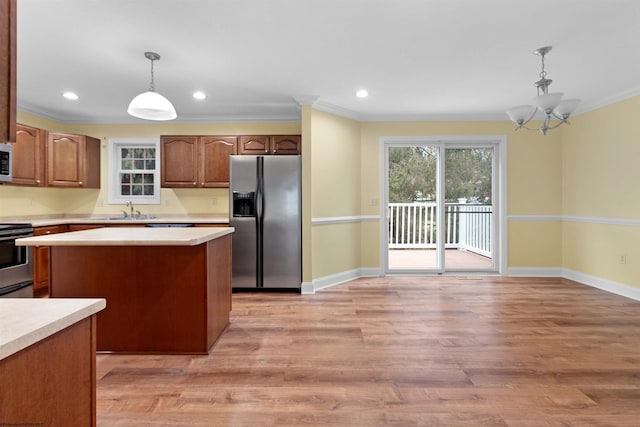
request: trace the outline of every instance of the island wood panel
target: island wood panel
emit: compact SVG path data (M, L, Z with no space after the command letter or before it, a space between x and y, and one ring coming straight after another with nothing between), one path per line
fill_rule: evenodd
M8 425L59 426L96 426L96 319L93 315L0 361L0 425Z
M196 246L55 246L51 248L51 297L94 297L107 298L107 307L97 315L98 336L97 351L145 353L175 353L206 354L228 325L231 300L231 234Z

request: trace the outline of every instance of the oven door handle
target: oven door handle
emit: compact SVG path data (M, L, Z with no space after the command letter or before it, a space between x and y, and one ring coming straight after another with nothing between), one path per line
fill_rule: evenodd
M21 235L14 235L4 236L0 235L0 242L3 241L12 241L17 239L19 238L30 237L34 236L31 234L25 234Z

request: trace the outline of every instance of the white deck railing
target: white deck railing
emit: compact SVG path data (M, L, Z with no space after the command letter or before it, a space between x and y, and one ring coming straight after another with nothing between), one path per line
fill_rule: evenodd
M453 248L471 251L491 258L492 214L492 206L488 205L457 203L445 203L445 248ZM417 202L413 203L392 203L388 204L389 214L389 249L401 248L420 249L435 248L437 240L437 215L435 202Z

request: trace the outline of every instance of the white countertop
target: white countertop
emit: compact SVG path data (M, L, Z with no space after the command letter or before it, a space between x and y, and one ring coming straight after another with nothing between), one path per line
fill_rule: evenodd
M229 217L226 215L219 215L197 214L190 215L170 214L157 214L155 218L151 218L135 220L121 218L122 214L114 214L108 216L104 215L100 216L95 215L91 216L42 216L8 217L0 218L0 222L7 223L30 223L34 227L73 224L103 224L107 225L112 224L136 224L159 223L183 223L206 224L229 224Z
M0 300L0 360L12 355L31 345L40 341L98 312L106 307L106 299L54 298L7 298Z
M230 227L146 227L109 227L107 228L100 228L17 239L14 243L19 246L195 246L216 239L234 232L234 228Z

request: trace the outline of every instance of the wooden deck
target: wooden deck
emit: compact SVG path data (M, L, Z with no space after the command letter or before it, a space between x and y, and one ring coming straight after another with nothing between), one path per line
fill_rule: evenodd
M173 426L294 427L307 426L501 426L522 427L555 426L637 426L640 419L640 302L563 279L487 277L469 278L444 276L420 277L367 278L346 283L309 295L270 293L234 293L230 325L209 356L98 355L97 362L97 425L107 427Z
M389 262L389 268L393 270L420 269L432 269L436 267L436 250L421 250L423 249L411 250L405 249L403 250L389 250L388 258ZM454 249L447 249L445 252L445 268L483 269L487 269L492 267L492 259L472 252Z

